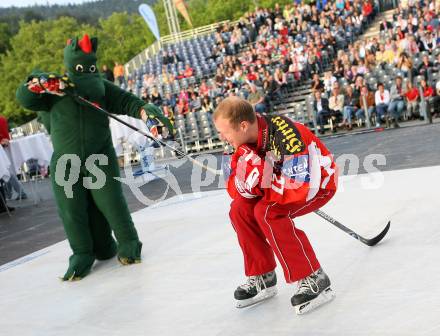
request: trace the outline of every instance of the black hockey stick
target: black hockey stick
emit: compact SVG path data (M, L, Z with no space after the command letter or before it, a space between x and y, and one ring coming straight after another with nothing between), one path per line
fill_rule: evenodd
M356 233L339 222L330 216L325 213L321 210L317 209L319 210L314 211L317 215L323 218L340 229L347 233L354 238L369 246L373 246L380 242L384 237L387 233L390 227L390 221L389 221L384 229L376 236L370 239L365 238Z
M194 163L201 167L203 169L217 175L221 174L221 171L216 170L203 164L190 156L179 149L172 146L165 142L160 139L155 138L153 135L146 132L128 123L100 107L81 96L77 94L69 93L71 92L65 92L70 96L103 113L135 131L143 135L149 139L155 142L159 145L168 148L178 154L180 158L186 157Z

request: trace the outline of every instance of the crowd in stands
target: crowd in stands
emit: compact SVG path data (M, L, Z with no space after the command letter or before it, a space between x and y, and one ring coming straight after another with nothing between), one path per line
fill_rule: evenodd
M199 51L195 65L180 46L166 49L157 58L160 68L149 65L150 71L138 72L128 78L125 88L139 95L146 101L160 106L170 119L196 111L211 112L222 99L230 95L238 95L250 101L258 113L271 113L274 102L282 99L284 93L299 85L310 82L313 93L313 113L320 133L324 133L329 122L333 132L340 127L353 128L353 120L358 124L365 123L367 118L376 126L389 121L397 128L402 118L427 118L426 110L438 112L440 89L439 74L440 68L440 40L438 12L433 1L405 1L400 3L392 21L381 21L380 26L380 35L367 39L358 38L372 21L378 10L377 3L371 0L361 0L347 1L338 0L334 1L319 1L312 5L294 2L281 8L278 4L273 9L257 8L255 12L246 14L236 25L225 24L206 43L212 43L210 50Z
M352 129L352 119L356 118L360 123L366 121L365 110L378 128L387 119L397 128L401 119L428 118L427 111L438 115L440 99L440 36L439 11L434 1L409 1L400 3L393 16L393 21L383 20L380 24L380 36L367 39L361 39L350 44L347 50L339 49L335 58L331 71L326 72L322 80L317 75L312 82L315 98L314 107L320 132L324 133L326 120L332 119L334 123L333 131L337 130L338 118L343 122L339 125Z

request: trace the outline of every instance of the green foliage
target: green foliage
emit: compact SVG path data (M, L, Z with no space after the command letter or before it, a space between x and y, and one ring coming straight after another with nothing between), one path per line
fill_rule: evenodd
M27 77L33 69L40 69L49 72L54 72L63 73L63 49L68 37L73 36L81 36L85 31L92 35L96 35L96 29L86 25L79 25L75 19L63 17L57 20L53 20L27 23L21 22L19 33L11 39L11 48L6 54L1 56L0 71L0 78L2 78L2 85L0 91L0 111L9 118L18 123L26 121L33 118L34 114L28 111L24 111L18 104L15 99L15 92L17 88Z
M154 42L155 38L148 28L141 16L136 14L130 15L126 13L115 13L107 19L101 19L99 22L98 33L97 35L99 44L98 47L98 56L99 64L106 64L110 68L114 67L114 62L124 63L134 57L142 50Z
M99 68L105 63L112 70L114 62L125 63L155 41L153 36L137 10L140 3L156 3L153 8L157 18L161 36L169 34L162 1L121 0L102 0L94 2L88 2L81 5L53 6L33 6L25 10L17 8L0 9L0 77L3 81L0 91L0 113L5 114L13 122L20 124L36 117L33 113L22 109L15 100L15 91L33 69L37 68L43 71L63 73L63 48L68 37L81 36L85 33L99 38L98 55ZM292 2L288 0L249 0L245 1L231 0L188 0L188 11L195 27L202 26L225 20L238 20L244 13L255 10L255 5L272 8L277 2L281 5ZM189 29L188 25L180 15L181 30ZM17 23L20 17L21 23Z
M3 54L9 47L11 35L10 29L6 23L0 23L0 54Z
M115 13L108 18L99 20L98 28L85 24L80 24L73 18L64 17L54 20L26 23L22 22L18 33L11 40L10 50L6 54L1 56L0 75L3 80L3 84L0 88L0 111L7 116L18 123L26 121L34 117L34 113L21 109L15 99L15 92L18 85L25 80L31 71L37 68L46 72L52 72L63 73L63 49L68 38L77 36L81 37L85 32L92 36L97 36L99 41L98 54L99 65L106 64L111 70L115 61L125 63L154 41L154 37L140 16L136 14L130 15L126 13Z

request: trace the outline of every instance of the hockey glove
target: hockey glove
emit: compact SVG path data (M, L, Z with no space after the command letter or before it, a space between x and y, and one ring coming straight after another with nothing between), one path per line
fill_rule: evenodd
M234 199L238 192L238 194L245 198L253 198L263 196L263 190L261 186L263 175L264 165L264 161L261 157L257 155L254 149L247 145L241 145L232 156L231 161L231 175L228 181L228 192Z

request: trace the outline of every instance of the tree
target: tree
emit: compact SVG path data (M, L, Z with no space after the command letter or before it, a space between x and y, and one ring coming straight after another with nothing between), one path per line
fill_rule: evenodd
M9 50L10 43L11 33L9 28L7 24L5 23L0 23L0 54L1 54L5 53L8 48Z
M21 21L18 33L10 40L11 44L10 50L5 54L0 56L0 76L3 80L3 84L0 88L0 111L13 121L19 124L30 120L36 116L33 112L23 110L18 104L15 98L15 93L18 86L23 82L33 69L40 69L44 71L51 72L63 73L63 49L66 43L67 37L80 36L86 32L92 35L96 35L96 29L90 26L83 25L79 25L75 19L63 17L57 20L53 20L27 23Z

